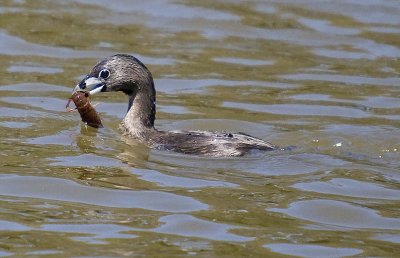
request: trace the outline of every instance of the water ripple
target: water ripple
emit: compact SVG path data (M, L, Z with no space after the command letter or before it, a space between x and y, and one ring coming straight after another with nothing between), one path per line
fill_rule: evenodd
M293 185L294 188L305 191L309 191L321 193L332 194L355 197L366 198L379 199L394 200L398 200L398 196L400 196L400 190L388 189L382 186L376 184L364 182L356 180L341 178L335 178L325 182L321 182L299 183Z
M2 46L0 49L0 54L5 55L37 56L41 56L59 58L65 58L69 59L74 58L98 58L102 56L107 56L113 53L102 51L89 51L87 50L83 51L75 50L67 48L59 47L47 46L28 42L18 37L9 35L6 31L0 29L0 41L2 42Z
M367 112L357 109L348 107L332 106L313 105L301 104L275 104L269 105L255 104L245 103L227 102L223 102L222 106L224 107L244 109L244 110L260 112L277 114L284 115L290 115L313 116L331 116L353 118L362 118L371 116Z
M319 200L313 200L297 201L290 204L289 208L272 208L267 210L269 211L282 213L296 218L314 222L315 223L323 224L327 226L336 226L352 230L367 229L375 229L396 230L400 229L400 218L390 218L381 216L378 212L372 209L359 206L340 201L321 199Z
M351 248L330 247L326 246L309 244L288 244L281 243L277 244L268 244L263 246L270 249L274 252L299 257L325 257L330 258L339 257L337 258L356 255L362 253L363 251L359 249Z
M208 209L208 205L202 203L192 198L169 193L154 191L115 190L96 187L84 186L68 180L44 177L5 175L1 175L0 186L0 195L6 195L15 197L34 198L80 203L110 207L147 209L149 210L169 212L188 212Z

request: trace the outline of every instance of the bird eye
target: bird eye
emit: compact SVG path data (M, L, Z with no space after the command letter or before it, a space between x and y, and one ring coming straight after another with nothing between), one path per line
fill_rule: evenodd
M98 77L99 77L103 79L107 79L110 75L110 71L108 69L104 69L100 71Z

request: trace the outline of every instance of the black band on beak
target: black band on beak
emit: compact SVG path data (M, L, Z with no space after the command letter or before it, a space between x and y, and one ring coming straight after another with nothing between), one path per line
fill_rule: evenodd
M86 84L85 80L82 80L78 85L80 89L84 90L86 88Z

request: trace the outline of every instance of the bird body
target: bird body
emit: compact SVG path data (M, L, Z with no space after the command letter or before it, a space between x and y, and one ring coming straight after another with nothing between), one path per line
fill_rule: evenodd
M231 133L202 131L162 131L152 128L144 132L138 137L135 135L131 135L129 129L125 127L123 127L124 134L141 140L155 149L173 151L188 154L193 154L216 157L237 156L241 156L254 149L263 150L272 150L276 148L273 145L260 139L248 135L243 133Z
M86 91L90 94L95 94L101 92L121 91L128 95L129 99L128 106L128 111L120 126L123 134L136 139L144 143L150 147L162 150L169 150L187 154L202 155L215 157L236 156L241 156L254 149L261 150L273 150L277 148L270 143L243 133L224 133L200 131L161 131L154 128L154 123L156 111L156 93L152 76L150 72L144 64L134 57L130 55L118 54L103 60L94 66L91 71L75 88L74 92L79 91Z

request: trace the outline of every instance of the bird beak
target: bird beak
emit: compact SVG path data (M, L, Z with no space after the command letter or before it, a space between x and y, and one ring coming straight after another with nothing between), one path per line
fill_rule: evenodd
M75 87L72 93L73 94L76 92L81 91L88 92L90 96L99 92L103 92L106 91L106 86L104 81L98 78L94 77L84 78L79 84L78 83Z

